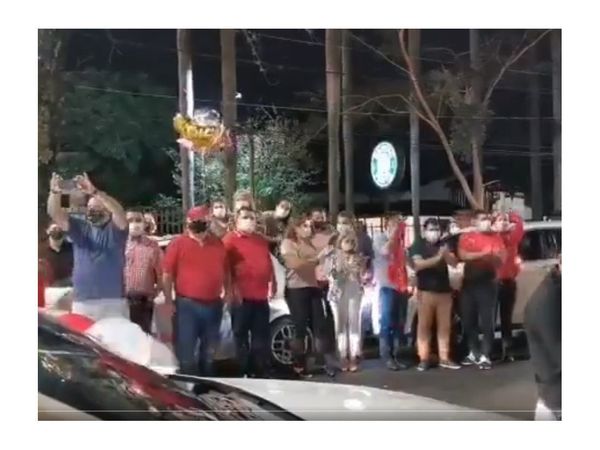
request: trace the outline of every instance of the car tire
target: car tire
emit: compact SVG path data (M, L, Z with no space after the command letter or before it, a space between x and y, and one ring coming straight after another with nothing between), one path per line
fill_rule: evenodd
M292 365L292 358L291 341L295 335L295 327L289 315L287 315L277 319L270 324L270 347L271 365L274 370L290 369ZM310 354L313 349L313 338L311 330L307 328L307 353Z

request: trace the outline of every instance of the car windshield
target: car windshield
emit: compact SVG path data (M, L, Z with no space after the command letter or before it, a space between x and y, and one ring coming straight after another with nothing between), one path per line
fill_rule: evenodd
M147 368L137 365L111 353L87 337L70 331L43 315L38 316L38 392L78 410L104 420L275 420L296 419L293 415L261 399L237 390L223 388L217 383L194 380L193 389L188 389L185 384L174 382Z

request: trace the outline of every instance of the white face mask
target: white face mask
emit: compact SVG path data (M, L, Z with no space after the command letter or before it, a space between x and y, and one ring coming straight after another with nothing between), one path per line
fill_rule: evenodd
M129 234L132 236L139 236L143 234L144 230L144 224L141 222L131 222L133 223L129 223Z
M217 207L213 208L213 216L218 219L224 219L226 216L226 209L223 207Z
M287 218L289 214L289 210L286 209L278 206L275 210L275 212L274 214L276 218L281 219Z
M352 230L352 226L348 224L338 224L337 226L337 230L339 234L343 233L348 232Z
M488 219L485 219L477 221L477 227L478 231L483 232L487 232L491 231L491 221Z
M429 242L436 242L439 240L440 236L440 231L438 230L426 230L424 233L424 238Z
M245 218L238 220L238 224L237 227L239 231L247 233L251 233L255 231L256 227L256 221L251 219Z
M510 224L508 221L502 220L497 220L492 226L492 230L496 232L505 232L509 230Z

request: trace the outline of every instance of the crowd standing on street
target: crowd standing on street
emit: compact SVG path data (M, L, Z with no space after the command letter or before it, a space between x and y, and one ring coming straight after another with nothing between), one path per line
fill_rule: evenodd
M69 215L61 206L61 177L52 176L47 209L52 221L46 230L47 240L40 247L38 306L43 306L43 291L46 286L73 286L72 312L96 321L111 317L126 318L151 334L155 297L163 292L165 308L173 313L173 345L181 373L214 375L214 357L219 344L224 307L230 312L238 362L245 377L269 376L269 303L278 290L272 258L280 260L285 270L285 298L295 330L291 345L294 372L300 376L310 376L309 357L312 351L321 359L327 375L334 376L339 371L358 372L362 358L361 303L365 289L377 286L380 309L379 353L383 364L393 372L411 367L401 351L409 345L406 327L409 297L417 298L417 370L424 371L436 366L457 370L463 365L476 365L482 369L492 369L492 349L496 312L499 305L502 334L502 360L512 360L511 320L516 298L517 250L524 233L523 220L515 213L492 215L484 211L458 211L446 230L437 219L427 219L416 239L407 246L407 223L401 215L387 216L383 231L371 238L364 225L348 212L341 212L331 224L325 210L316 207L306 215L297 215L291 202L283 198L272 212L259 212L250 191L237 191L230 213L224 200L215 200L208 206L196 206L187 211L184 232L172 240L163 254L155 238L156 222L151 215L133 210L126 212L116 199L97 189L86 174L75 178L78 188L89 197L85 218ZM461 317L468 348L466 357L458 365L451 332L455 301ZM465 267L460 283L452 277L458 267ZM314 344L312 349L307 346L309 331ZM437 357L432 356L434 334ZM554 408L556 402L549 398L545 401ZM408 273L414 271L414 283Z

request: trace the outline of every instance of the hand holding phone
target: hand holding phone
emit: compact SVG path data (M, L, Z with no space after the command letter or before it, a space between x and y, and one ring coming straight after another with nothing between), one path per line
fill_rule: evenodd
M77 189L77 185L75 181L76 180L70 179L60 179L58 183L59 190L64 194L69 194L75 190Z

